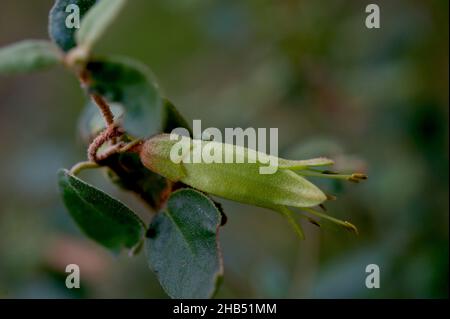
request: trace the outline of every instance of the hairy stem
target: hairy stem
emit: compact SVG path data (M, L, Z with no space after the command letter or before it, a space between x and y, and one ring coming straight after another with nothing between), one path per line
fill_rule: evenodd
M119 127L113 124L112 124L96 137L90 145L88 149L88 157L89 161L95 162L97 163L105 158L104 155L99 157L97 154L100 147L106 142L122 135L124 131ZM123 145L114 148L113 152L109 152L107 156L108 156L115 152L119 150Z
M89 95L95 103L99 109L104 119L107 126L108 127L113 125L114 123L114 116L109 105L106 101L101 95L94 93L93 93ZM83 65L82 69L77 72L78 74L78 78L80 82L82 87L87 90L88 89L90 80L88 72Z
M108 127L113 125L114 123L114 116L108 104L104 99L103 97L97 94L91 94L92 99L98 107L101 112L106 124Z

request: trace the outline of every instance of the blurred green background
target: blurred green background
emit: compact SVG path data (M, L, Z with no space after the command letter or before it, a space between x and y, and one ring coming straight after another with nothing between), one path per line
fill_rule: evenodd
M371 178L364 184L321 183L324 189L338 196L339 200L328 205L329 214L349 220L358 226L361 235L354 236L329 224L321 229L305 224L307 240L300 243L283 218L273 212L222 200L229 220L220 235L225 265L225 279L217 297L284 298L416 298L448 297L449 243L448 60L448 1L428 1L250 0L222 1L132 0L127 6L99 46L97 52L127 55L143 61L153 69L164 92L188 119L201 119L204 127L279 127L280 155L291 158L306 158L318 155L333 156L339 168L366 171ZM47 72L0 79L0 298L84 298L166 298L144 257L113 256L80 234L61 203L56 184L56 171L85 158L84 147L77 136L77 123L85 98L75 78L61 68ZM53 0L2 0L0 15L0 46L27 38L47 38L47 16ZM82 175L122 199L149 221L152 215L130 194L122 194L98 172ZM81 266L82 289L66 290L64 268L71 262ZM366 5L373 2L381 6L381 29L368 29L364 26ZM379 265L381 272L381 289L365 288L365 266L372 263Z

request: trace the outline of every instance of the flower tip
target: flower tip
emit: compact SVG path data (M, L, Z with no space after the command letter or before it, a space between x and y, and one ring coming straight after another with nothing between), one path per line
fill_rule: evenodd
M369 177L365 174L361 173L352 173L347 179L347 180L355 183L359 183L361 181L369 179L367 178Z
M351 175L351 179L354 179L359 181L360 180L367 180L368 178L369 177L365 174L361 173L354 173Z
M308 221L312 224L320 228L321 226L319 222L312 218L308 217L307 216Z
M356 226L347 221L344 221L344 227L352 232L357 235L359 235L359 232Z

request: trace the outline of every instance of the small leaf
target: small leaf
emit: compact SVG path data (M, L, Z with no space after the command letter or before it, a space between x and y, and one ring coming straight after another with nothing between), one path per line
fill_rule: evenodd
M218 242L218 230L221 220L221 215L211 200L203 194L191 189L182 189L172 194L167 205L167 210L156 215L150 226L145 243L147 256L149 264L155 273L167 294L173 298L211 298L217 289L223 274L222 260Z
M57 48L51 43L47 41L37 40L27 40L25 41L19 42L0 49L0 74L14 74L42 70L60 63L61 59L61 55Z
M117 253L122 248L126 248L130 249L136 246L142 240L145 230L144 224L129 208L117 200L89 184L72 175L66 170L60 170L58 174L60 191L64 202L71 215L82 231L89 237L105 247Z
M88 63L87 68L90 78L90 90L103 96L109 101L121 104L125 110L123 124L128 133L143 138L157 133L161 131L162 114L162 101L158 87L150 70L144 65L132 60L124 58L110 58L101 60L95 60Z
M164 103L163 108L164 113L163 126L163 133L171 133L173 129L179 128L183 128L187 129L192 137L192 130L190 126L173 104L168 99L164 99L163 102Z
M96 0L56 0L56 1L50 12L49 17L49 33L50 37L65 53L76 46L75 36L76 28L68 28L66 25L66 20L70 12L66 12L67 6L73 4L77 5L79 7L80 21L84 16L96 2Z
M77 44L90 50L99 39L116 17L126 2L126 0L102 0L91 9L86 15L82 21L80 30L76 33Z

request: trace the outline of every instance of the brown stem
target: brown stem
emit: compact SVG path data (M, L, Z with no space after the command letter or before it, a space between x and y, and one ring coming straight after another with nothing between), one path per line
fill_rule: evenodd
M119 152L123 153L127 152L134 153L140 153L144 142L142 140L138 139L137 139L125 145L121 148L120 148Z
M106 124L106 129L97 136L88 147L88 158L91 162L98 163L113 154L119 152L124 145L123 143L116 144L116 138L124 134L124 130L114 123L114 116L109 105L101 95L95 93L91 93L90 96L99 109ZM77 72L79 80L83 88L88 90L90 83L90 79L89 74L85 67ZM112 141L113 146L101 154L97 154L100 147L109 141Z
M103 161L107 158L116 153L120 152L120 150L124 145L124 143L122 142L118 142L120 143L114 145L110 147L106 150L100 154L97 154L97 162L99 162Z
M81 70L77 72L79 80L83 88L87 88L89 84L89 76L88 71L84 68L81 69Z
M108 104L104 99L104 98L97 94L91 94L91 96L93 100L99 108L102 114L107 126L112 126L114 123L114 116Z
M100 157L97 155L99 148L106 142L119 136L123 134L123 130L119 127L115 126L116 125L112 124L96 137L90 145L88 149L88 159L93 162L97 163L101 160L104 159L104 156L100 156ZM118 150L118 148L124 145L121 145L114 150Z
M94 93L90 94L90 96L98 107L101 112L104 119L108 127L113 125L114 123L114 116L110 108L110 107L106 101L101 95ZM88 89L90 81L89 75L86 69L84 68L78 72L78 77L81 84L83 88Z

